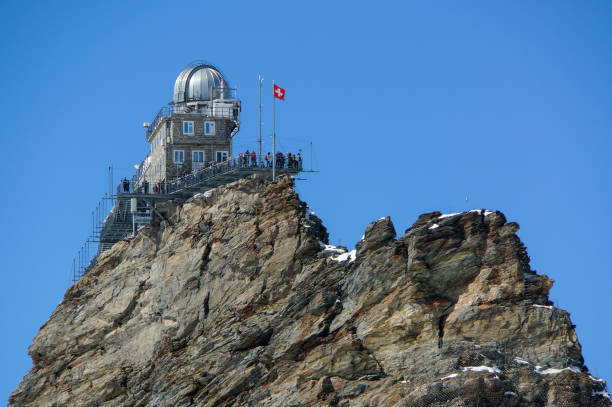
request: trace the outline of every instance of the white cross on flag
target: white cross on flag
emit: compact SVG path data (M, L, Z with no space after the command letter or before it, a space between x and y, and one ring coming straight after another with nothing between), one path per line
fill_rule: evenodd
M275 83L274 85L274 97L279 99L284 100L285 94L285 89L278 87Z

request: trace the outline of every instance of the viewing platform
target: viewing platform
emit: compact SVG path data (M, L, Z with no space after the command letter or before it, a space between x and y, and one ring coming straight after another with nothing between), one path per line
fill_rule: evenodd
M137 230L144 226L148 226L154 216L164 217L155 209L155 202L173 199L185 199L254 174L266 174L272 177L273 169L276 175L287 174L296 174L303 172L302 163L297 161L273 168L271 166L249 165L239 158L235 158L197 170L185 176L168 182L151 185L147 183L123 182L117 187L116 195L111 197L114 201L114 205L102 224L99 233L98 255L119 241L134 235Z

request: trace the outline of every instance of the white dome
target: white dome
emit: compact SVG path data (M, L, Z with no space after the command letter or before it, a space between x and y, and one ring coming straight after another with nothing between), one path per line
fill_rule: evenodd
M174 103L182 103L192 101L223 99L231 99L230 86L218 69L211 65L205 64L199 64L189 67L181 72L176 80L174 90L174 95L173 99Z

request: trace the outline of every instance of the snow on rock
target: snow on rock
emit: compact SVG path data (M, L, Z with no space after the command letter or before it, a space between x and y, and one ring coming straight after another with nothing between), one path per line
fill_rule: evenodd
M481 372L485 372L494 373L496 374L501 372L497 367L493 366L494 367L484 366L475 366L473 367L462 367L463 372L464 371Z
M530 363L520 358L516 357L515 359L514 357L514 361L520 364L530 365L528 364Z
M212 191L210 190L203 193L198 193L193 196L193 198L197 199L206 198L210 198L212 195Z
M597 378L591 375L587 376L593 381L604 383L605 383L605 380L603 379Z
M431 230L433 230L439 227L439 226L438 224L434 224L428 228Z
M466 211L469 213L475 213L484 214L484 216L487 216L492 214L495 212L482 209L475 209L477 210L472 210ZM442 219L459 215L467 212L458 212L459 213L455 213L443 214L437 218Z
M351 250L353 251L345 252L336 257L332 257L332 260L339 262L342 262L347 260L350 259L350 263L351 262L355 261L356 257L356 251L355 249Z
M458 373L454 373L452 374L451 374L442 378L441 380L445 380L453 378L459 376L459 374Z
M442 219L455 216L462 214L460 213L451 213L449 214L442 214L442 215L438 217L438 219Z
M581 373L580 369L576 367L568 367L560 369L551 368L543 370L540 370L542 366L536 366L535 371L536 373L544 375L554 374L558 374L564 371L571 371L575 373Z
M535 304L530 306L533 306L531 307L540 308L544 308L552 310L555 307L551 306L549 306L543 305Z
M601 396L608 399L608 400L612 402L612 397L608 392L604 390L605 391L601 391L595 392L595 390L592 394L593 397L600 396Z
M319 243L321 247L324 251L330 251L335 252L341 254L346 252L345 250L332 245L328 245L320 241L319 242Z

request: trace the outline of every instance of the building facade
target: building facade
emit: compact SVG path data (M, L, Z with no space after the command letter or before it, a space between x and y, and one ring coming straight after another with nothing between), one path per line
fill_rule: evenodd
M195 64L182 71L175 82L173 101L159 111L153 122L144 124L147 140L150 144L150 154L141 164L138 172L139 184L145 179L151 184L169 181L215 162L223 162L232 156L232 140L239 131L241 103L235 96L235 90L231 89L227 81L218 69L209 64Z

